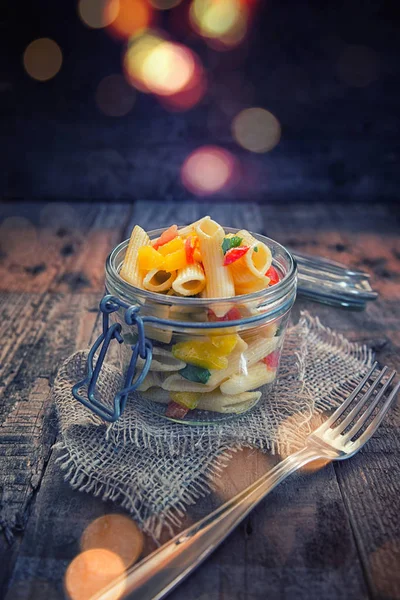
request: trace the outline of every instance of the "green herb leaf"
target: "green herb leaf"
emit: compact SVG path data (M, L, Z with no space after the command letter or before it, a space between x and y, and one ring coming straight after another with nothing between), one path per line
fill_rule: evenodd
M241 244L243 239L238 236L234 236L230 238L224 238L222 245L223 254L225 255L227 251L233 248L237 247Z
M183 369L178 372L186 379L194 382L206 384L208 381L211 375L210 371L207 369L193 365L187 364Z
M258 248L256 245L254 248L254 252L258 252Z

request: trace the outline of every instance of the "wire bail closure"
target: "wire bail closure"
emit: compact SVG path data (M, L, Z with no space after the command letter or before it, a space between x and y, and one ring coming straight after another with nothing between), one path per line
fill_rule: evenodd
M152 359L152 344L145 336L143 319L139 315L140 305L130 305L107 293L102 299L99 307L102 314L102 334L97 338L89 352L87 363L87 373L86 378L72 386L73 397L104 420L112 423L119 419L125 408L128 395L139 387L149 371ZM123 389L115 395L112 407L95 398L97 381L111 341L115 338L120 345L124 341L121 332L121 327L120 323L109 324L109 315L120 308L125 308L125 321L129 326L136 325L138 333L138 341L131 346L132 354L125 378ZM139 356L145 360L141 373L132 385L136 372L136 366ZM87 385L87 397L81 394L80 389ZM100 352L94 367L94 357L100 347Z

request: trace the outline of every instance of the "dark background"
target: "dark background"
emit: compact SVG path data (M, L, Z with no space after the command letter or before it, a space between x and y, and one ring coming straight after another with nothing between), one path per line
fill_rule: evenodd
M2 131L0 189L2 199L88 200L189 199L194 196L182 186L178 172L190 151L204 144L217 144L232 151L241 164L238 186L216 194L217 200L266 202L307 200L396 202L399 182L399 4L388 0L338 0L334 2L296 0L260 0L255 6L253 24L245 43L228 53L212 50L188 28L176 27L175 9L160 14L160 23L172 37L196 50L208 72L209 87L205 98L195 108L183 113L170 113L153 97L139 93L131 112L123 117L107 117L98 110L94 98L98 82L107 75L120 72L123 43L112 38L105 30L91 30L82 23L73 0L8 1L0 23L2 44L0 90ZM236 111L252 106L265 107L280 120L283 136L277 147L267 154L255 154L240 148L232 138L230 123ZM54 38L64 52L61 71L48 82L37 82L26 74L21 60L28 43L40 37ZM372 80L360 87L342 79L339 64L345 65L350 78ZM353 45L366 49L366 60L351 61Z

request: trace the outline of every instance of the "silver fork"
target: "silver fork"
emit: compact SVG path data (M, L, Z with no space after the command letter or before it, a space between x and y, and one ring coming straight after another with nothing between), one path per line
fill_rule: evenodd
M206 558L270 491L289 475L308 463L318 459L341 460L351 457L369 440L379 426L400 388L400 380L387 396L387 392L396 374L385 367L378 373L365 392L361 393L362 389L370 380L377 367L375 362L371 369L348 397L319 428L307 437L305 447L284 460L246 489L205 517L179 534L127 572L123 577L126 593L130 598L140 600L161 600ZM115 596L115 587L118 581L96 597L97 600L113 600ZM361 431L381 401L384 401L374 417L358 438L353 440ZM348 408L349 412L345 418L339 420Z

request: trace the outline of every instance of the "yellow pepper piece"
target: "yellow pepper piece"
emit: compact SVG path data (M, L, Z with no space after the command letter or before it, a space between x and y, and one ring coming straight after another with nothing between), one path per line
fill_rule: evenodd
M197 248L195 248L193 255L194 260L197 262L202 262L202 256L200 250Z
M174 357L187 363L207 369L221 370L228 366L228 359L220 354L219 349L214 346L211 342L195 341L181 342L172 346L172 353Z
M165 271L170 272L176 270L181 269L187 265L186 257L186 253L184 248L183 248L165 256L163 268Z
M191 409L195 409L197 405L201 395L201 393L195 392L170 392L170 396L171 400L187 408Z
M158 252L164 256L165 256L172 253L176 251L184 248L184 243L182 238L178 236L169 242L163 245L158 247Z
M219 335L211 337L211 342L219 351L222 356L228 356L232 352L236 345L238 341L239 337L238 335Z
M151 246L144 246L138 249L138 260L139 268L143 270L147 270L158 269L162 268L164 263L164 257L157 251Z

